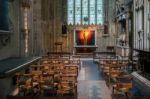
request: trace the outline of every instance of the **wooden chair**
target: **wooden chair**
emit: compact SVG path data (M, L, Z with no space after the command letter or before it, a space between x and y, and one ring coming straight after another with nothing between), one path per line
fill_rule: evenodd
M130 76L126 74L127 75L121 75L117 77L117 81L116 84L113 85L113 92L112 92L115 98L116 97L117 97L118 94L121 93L125 94L126 99L131 99L131 90L133 87L132 81L132 77L130 77Z
M62 73L65 74L69 74L67 75L71 74L78 75L78 70L74 69L66 70L64 69Z
M42 71L32 71L31 74L34 75L42 75Z
M108 76L109 74L110 64L106 64L108 63L104 64L102 68L101 68L104 76Z
M70 62L70 60L68 59L64 59L63 62L64 66L65 64L69 64Z
M62 76L61 79L63 81L69 82L73 82L76 83L77 82L77 78L72 76Z
M68 82L64 81L60 83L60 86L57 92L57 94L63 95L62 96L66 94L70 94L73 93L73 86L74 88L73 83Z

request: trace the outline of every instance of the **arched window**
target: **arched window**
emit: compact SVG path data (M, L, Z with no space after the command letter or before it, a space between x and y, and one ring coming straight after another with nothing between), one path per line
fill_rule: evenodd
M80 24L84 25L99 24L103 24L103 0L68 0L67 3L67 21L68 25L78 25L76 24L82 25Z

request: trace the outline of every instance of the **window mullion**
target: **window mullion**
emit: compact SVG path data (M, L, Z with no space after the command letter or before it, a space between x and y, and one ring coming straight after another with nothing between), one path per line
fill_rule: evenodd
M95 24L97 24L97 0L95 0Z
M88 26L90 23L90 0L88 0Z
M74 21L73 23L75 26L75 20L76 22L75 17L75 13L76 15L75 8L75 0L74 0L73 7L74 5L73 11L74 9L73 21Z
M83 19L82 10L83 12L82 5L83 7L82 0L81 1L81 24L83 24L82 19Z

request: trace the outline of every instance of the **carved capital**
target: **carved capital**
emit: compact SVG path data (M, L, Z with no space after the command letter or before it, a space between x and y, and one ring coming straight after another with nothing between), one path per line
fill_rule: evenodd
M5 46L10 43L10 32L8 31L0 31L0 48L4 47Z

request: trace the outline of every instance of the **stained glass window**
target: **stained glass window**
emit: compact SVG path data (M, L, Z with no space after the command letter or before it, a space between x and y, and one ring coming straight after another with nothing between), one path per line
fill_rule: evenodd
M81 24L81 0L75 0L75 24Z
M85 5L83 6L82 7L82 24L88 24L88 0L82 0L82 5Z
M103 5L102 0L97 0L97 13L96 11L97 15L97 24L103 24Z
M68 24L76 25L79 24L87 25L96 24L103 24L103 0L68 0L68 9L67 13L68 11L67 20Z
M74 3L74 0L68 0L68 16L67 14L68 18L68 21L67 19L68 24L73 24L74 22L74 5L73 7Z

